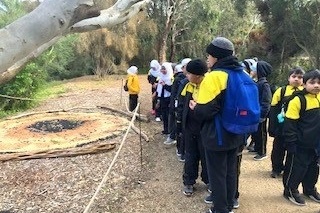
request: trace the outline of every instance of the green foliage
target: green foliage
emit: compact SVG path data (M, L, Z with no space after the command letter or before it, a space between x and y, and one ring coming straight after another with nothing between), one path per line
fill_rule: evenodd
M6 7L7 8L7 12L1 12L0 10L0 28L2 28L7 25L11 23L20 17L26 14L27 13L23 7L23 4L18 0L2 0L2 2Z
M63 38L54 45L48 50L41 55L35 62L40 66L42 70L48 72L48 81L68 79L85 75L89 73L85 68L85 66L79 66L84 64L78 64L75 50L75 46L78 41L79 35L72 34L67 36Z
M26 98L33 99L36 93L43 84L45 83L46 73L42 72L37 64L33 62L31 62L12 80L6 84L0 87L0 94L14 97L19 98ZM11 111L15 112L15 111L28 108L32 106L36 102L33 100L21 100L17 99L5 98L0 97L0 109L6 111Z

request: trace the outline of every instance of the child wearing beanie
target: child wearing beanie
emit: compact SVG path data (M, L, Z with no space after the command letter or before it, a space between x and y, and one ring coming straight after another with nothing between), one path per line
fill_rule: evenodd
M237 165L237 160L238 148L244 144L244 135L240 135L229 132L223 128L219 128L222 124L218 117L223 109L224 96L224 92L227 88L228 73L224 70L228 69L235 72L239 71L244 72L237 58L233 56L234 52L234 45L229 39L222 37L215 37L206 48L206 52L208 53L207 60L208 65L213 71L206 74L201 83L199 88L198 95L196 100L190 100L189 106L201 124L201 137L204 148L206 160L209 183L212 194L212 202L215 204L210 208L208 212L221 213L231 213L233 208L237 208L238 204L234 205L234 197L236 193ZM217 134L218 128L221 129L221 134Z
M199 86L203 79L204 75L207 71L207 65L203 60L199 59L194 59L189 62L186 67L186 75L189 81L185 86L181 93L183 100L180 104L183 106L178 108L183 110L177 113L177 120L181 120L181 128L184 135L185 151L185 161L183 175L183 182L184 186L183 190L183 194L187 196L192 196L194 189L194 185L198 176L198 172L200 168L198 163L201 163L201 179L207 186L209 182L208 177L204 149L201 138L200 132L201 128L200 129L201 123L194 114L194 111L189 108L189 102L192 100L196 101L198 94Z

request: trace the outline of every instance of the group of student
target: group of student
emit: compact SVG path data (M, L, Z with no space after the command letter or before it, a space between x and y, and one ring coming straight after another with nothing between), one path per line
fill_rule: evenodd
M253 160L262 160L266 158L267 133L274 138L273 148L271 156L272 166L271 176L275 178L283 174L284 197L298 205L306 205L303 197L298 190L298 185L302 183L304 195L320 203L320 196L315 186L318 180L319 170L318 164L320 152L320 74L319 70L313 70L306 73L300 68L295 68L290 71L288 77L289 85L278 88L273 94L266 77L273 71L271 65L267 62L254 59L247 59L240 62L234 55L234 44L225 37L215 37L206 48L207 60L185 58L178 65L166 62L161 64L155 60L151 61L148 79L152 87L153 102L152 107L152 113L163 122L163 133L167 138L164 144L169 145L176 144L176 151L179 161L185 162L182 176L183 184L183 193L187 196L191 196L201 167L200 177L202 181L208 188L210 195L205 198L205 202L213 204L207 212L222 213L229 213L239 207L239 180L242 152L247 143L248 135L231 133L221 126L218 118L223 108L226 90L228 90L228 69L237 72L247 72L257 84L260 109L260 118L257 131L250 134L252 142L251 151L256 153Z

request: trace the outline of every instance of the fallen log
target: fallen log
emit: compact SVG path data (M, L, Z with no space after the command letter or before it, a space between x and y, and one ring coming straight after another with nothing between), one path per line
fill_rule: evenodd
M93 154L104 152L115 148L116 144L117 143L113 143L107 142L109 143L87 145L80 148L78 147L60 150L61 149L45 151L33 152L28 152L18 153L6 154L0 155L0 161L5 162L5 161L14 160L18 161L19 160L24 160L35 159L46 158L67 157L72 157L80 155Z

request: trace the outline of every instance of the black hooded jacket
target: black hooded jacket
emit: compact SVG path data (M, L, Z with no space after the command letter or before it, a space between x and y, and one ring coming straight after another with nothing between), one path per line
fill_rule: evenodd
M271 74L272 70L272 66L267 62L263 61L258 61L257 64L257 75L258 79L257 84L259 92L259 101L260 105L261 115L260 114L261 119L266 119L268 116L270 109L272 97L271 88L270 90L270 85L267 80L267 76Z

